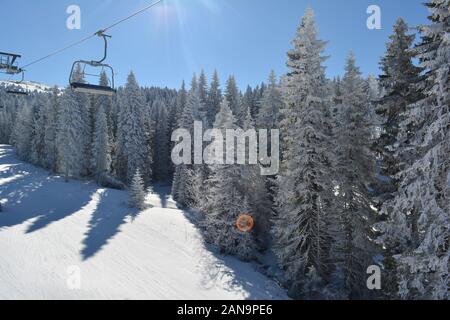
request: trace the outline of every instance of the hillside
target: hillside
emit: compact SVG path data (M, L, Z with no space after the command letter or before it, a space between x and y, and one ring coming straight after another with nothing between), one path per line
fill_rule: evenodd
M149 194L147 201L152 207L139 213L127 207L127 192L103 189L90 182L72 181L66 184L61 177L49 176L47 172L18 160L11 146L0 145L0 200L4 209L0 214L0 299L285 299L285 293L275 283L256 271L254 265L241 262L233 258L220 256L204 246L196 226L190 221L188 213L178 210L164 187L156 188L156 193ZM71 287L74 272L80 271L80 289Z

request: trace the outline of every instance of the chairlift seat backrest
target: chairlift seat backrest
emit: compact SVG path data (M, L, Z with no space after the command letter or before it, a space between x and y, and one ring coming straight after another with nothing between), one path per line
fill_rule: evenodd
M72 82L71 85L72 90L76 92L92 94L100 95L113 96L116 92L116 90L110 87L90 84L84 83Z
M9 94L24 95L28 95L28 92L27 91L11 90L10 90L5 91Z

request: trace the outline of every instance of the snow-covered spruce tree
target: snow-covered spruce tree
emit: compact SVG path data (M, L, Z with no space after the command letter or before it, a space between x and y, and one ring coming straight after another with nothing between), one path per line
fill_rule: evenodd
M414 88L419 79L420 69L413 64L413 53L411 49L415 38L414 34L408 34L408 26L404 20L399 18L394 26L394 32L390 37L385 55L381 60L382 73L379 78L382 95L378 100L376 110L380 123L380 136L375 142L374 147L378 160L377 172L378 178L375 184L375 189L377 206L380 210L382 205L393 197L398 188L398 174L401 168L402 159L400 159L398 139L400 124L404 119L405 113L408 105L420 98L420 91ZM395 297L397 291L396 266L393 256L398 248L397 244L386 248L384 255L384 280L383 292L389 297ZM380 219L385 219L386 215L381 215Z
M191 173L191 183L190 187L192 203L193 207L203 213L207 204L206 194L209 187L210 169L208 165L204 164L198 165L199 164L193 166L193 170ZM217 71L215 71L213 77L210 87L207 93L206 107L206 115L202 120L204 130L211 129L214 124L216 115L220 109L222 98L219 79Z
M132 179L131 184L129 190L130 201L129 203L131 207L141 210L145 209L145 188L143 179L139 170L140 169L137 169Z
M57 134L57 122L60 103L58 93L59 95L59 91L57 87L53 88L48 102L44 106L45 111L44 138L43 166L43 167L52 171L52 172L56 172L57 168L57 146L56 142Z
M387 45L387 51L380 64L383 72L380 76L380 86L382 87L383 95L379 101L376 110L381 119L381 135L376 144L376 150L380 159L381 157L380 175L386 178L380 186L381 190L377 190L381 195L380 202L386 201L397 188L396 176L400 169L400 164L401 160L397 158L396 152L398 147L397 140L399 132L399 126L407 106L418 99L419 95L413 86L419 79L420 68L416 67L412 62L413 54L411 49L416 35L408 34L408 26L404 20L399 18L394 26L394 33L390 37L390 41Z
M152 111L153 121L155 125L155 135L153 143L154 156L153 171L153 176L155 181L167 181L169 177L170 155L170 139L168 129L168 121L167 108L162 100L154 100Z
M283 108L283 99L281 89L277 83L276 76L274 70L270 73L268 86L263 95L263 97L260 103L260 107L256 124L258 128L266 129L270 130L279 127L280 110Z
M109 157L111 157L113 137L113 133L109 126L112 125L111 113L112 103L112 98L108 96L100 95L91 95L91 106L89 111L90 117L90 148L89 152L90 156L90 173L98 178L99 173L97 169L95 164L97 155L95 153L94 144L96 139L95 135L97 127L96 125L98 118L98 116L102 117L99 112L101 108L106 120L106 124L108 143L108 148ZM110 86L107 74L103 71L100 75L99 85L104 86ZM108 172L110 171L111 161L109 161L108 168Z
M253 119L255 119L253 111L254 113L256 109L255 104L256 104L255 97L255 93L251 86L249 85L248 85L244 94L242 97L241 106L242 110L246 110L249 109Z
M110 172L111 159L110 152L110 139L108 133L107 117L105 111L104 106L100 105L96 113L95 118L93 139L92 150L92 165L94 176L96 177L97 181L101 180L104 176Z
M86 163L86 149L88 144L89 134L89 129L88 116L86 113L88 103L88 99L86 95L82 93L77 93L67 87L61 99L61 109L57 120L58 124L57 133L57 141L58 155L60 158L58 162L60 172L64 174L66 180L70 177L78 178L85 174L88 167ZM83 81L81 68L79 66L74 74L78 81Z
M176 100L176 104L175 111L176 115L174 120L173 125L171 128L171 132L179 128L180 119L181 119L184 110L187 103L187 97L188 93L186 89L185 82L186 81L183 81L180 89L177 96Z
M236 83L235 77L234 76L230 76L227 81L224 96L225 96L232 111L236 118L238 126L242 125L241 119L242 120L241 114L242 112L242 106L241 95Z
M148 186L153 181L155 160L156 152L155 148L156 122L155 122L153 106L149 103L144 109L143 116L144 140L144 144L145 149L143 155L144 153L144 168L142 172L145 184Z
M185 83L183 80L180 90L179 89L175 100L175 104L173 108L173 120L169 129L169 138L173 132L179 128L179 124L182 114L187 102L187 92L185 87ZM174 164L170 160L170 173L172 181L172 188L175 178L175 172L176 168ZM171 141L170 150L172 150L176 143Z
M186 207L195 206L192 194L193 194L191 181L193 176L193 171L194 169L193 164L181 164L176 167L172 189L172 195L181 207ZM198 120L200 116L200 112L202 105L199 94L196 77L194 74L191 84L191 89L188 94L186 104L178 124L178 128L187 130L190 132L192 139L194 136L194 121Z
M145 104L144 98L141 90L137 82L133 72L131 72L128 77L126 85L119 98L120 112L118 122L118 152L119 162L117 170L120 179L129 183L131 183L133 176L139 168L141 172L144 168L146 150L144 141L145 135L143 119Z
M65 175L66 181L71 176L78 177L81 175L82 167L82 163L83 145L81 144L80 133L78 129L83 126L80 113L79 107L75 99L75 93L69 89L63 95L61 99L61 112L58 118L58 128L57 143L59 158L58 164L59 166L58 170Z
M422 93L423 97L417 101L407 106L406 110L402 115L403 120L400 124L398 137L399 145L397 153L402 161L400 167L401 171L398 175L398 191L393 199L384 204L382 212L388 216L388 220L376 226L384 234L377 240L392 253L397 264L398 296L404 299L449 299L449 275L448 271L450 222L450 193L448 180L450 167L450 106L449 83L450 55L450 35L449 0L431 0L426 3L431 12L429 25L420 27L422 41L414 50L425 73L424 77L414 88Z
M285 274L292 297L299 297L308 285L306 274L311 270L315 270L317 277L326 278L329 270L328 261L330 242L327 231L328 215L327 201L330 197L331 180L330 163L328 159L330 124L328 118L329 99L324 89L326 84L323 52L326 43L317 38L317 32L312 9L307 9L293 43L294 48L288 53L288 62L289 72L285 80L284 95L285 105L282 110L283 118L281 125L283 141L281 172L277 179L278 186L276 200L278 213L274 223L273 233L274 239L274 251ZM301 298L309 298L307 293Z
M251 109L251 114L254 119L257 119L260 111L259 111L262 99L263 99L265 91L266 91L268 86L263 82L253 90L253 96L252 101L253 101Z
M345 76L342 80L342 104L337 107L336 129L335 127L337 153L336 162L338 194L337 198L339 202L336 208L345 237L342 241L335 242L333 248L334 258L340 267L341 274L339 277L343 279L342 286L338 291L349 298L364 298L368 292L365 281L367 267L373 264L372 258L375 249L369 240L372 236L370 227L376 217L373 208L372 195L370 187L373 183L375 170L374 155L370 150L373 130L372 120L367 117L370 113L366 82L362 79L360 71L356 64L354 55L351 53L347 60Z
M256 246L252 232L244 233L239 231L236 226L236 222L240 214L253 214L249 205L248 200L242 192L240 182L242 174L242 168L238 165L233 165L223 164L224 160L215 159L217 163L210 165L210 170L211 174L208 183L209 187L206 194L205 217L203 223L205 239L219 248L221 252L234 255L244 260L249 260L254 257ZM236 121L230 108L227 100L225 97L222 102L220 110L216 117L214 128L222 130L224 138L226 129L236 129ZM222 150L226 150L225 142Z
M201 114L201 118L205 125L209 124L208 123L207 119L208 113L208 109L209 107L207 103L208 101L208 96L207 85L208 87L206 76L203 70L202 70L199 77L198 82L198 94L200 99L201 105L201 109L199 110L199 114Z
M0 85L0 143L6 144L10 142L14 124L15 115L18 111L13 107L15 106L14 101L11 97L12 96L7 94L5 89Z
M253 234L254 239L258 244L258 248L265 249L269 246L271 238L271 228L273 215L271 197L266 186L266 176L262 176L259 165L250 164L250 150L256 146L250 145L247 139L242 141L237 141L237 147L244 142L245 146L239 146L246 152L245 165L240 165L241 173L241 177L238 182L240 194L243 194L247 202L246 207L253 213L253 217L256 222ZM255 129L255 124L251 114L250 107L247 107L247 111L243 119L242 130L245 132Z
M46 116L44 106L49 103L45 96L37 96L35 99L32 112L33 114L32 130L31 143L30 157L29 158L30 162L36 165L43 165L44 150L45 144L45 118Z
M29 159L31 148L32 129L33 121L33 115L32 110L26 102L23 102L23 105L17 111L15 118L15 122L12 133L11 140L11 144L15 146L16 152L20 160L28 161Z
M222 100L222 93L220 87L220 81L219 76L217 70L215 70L213 76L212 81L211 81L207 95L207 128L211 128L214 124L215 118L220 109L220 105Z

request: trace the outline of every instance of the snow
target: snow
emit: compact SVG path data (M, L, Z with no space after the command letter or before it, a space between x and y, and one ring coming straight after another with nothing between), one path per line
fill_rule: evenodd
M0 299L243 299L286 299L286 294L273 281L256 271L257 265L242 262L230 257L221 256L204 245L200 235L188 213L177 209L166 188L158 187L146 198L151 208L139 213L127 206L128 192L101 188L91 182L83 181L64 182L63 177L49 176L46 171L17 160L12 147L0 144L0 201L4 209L0 214ZM80 271L80 287L72 286L76 271Z
M51 86L44 84L36 82L30 81L24 81L21 83L13 83L8 81L0 80L0 87L7 87L11 86L19 88L26 91L35 92L35 91L40 93L44 92L48 92L52 90L54 86ZM63 88L58 88L59 90L63 90Z

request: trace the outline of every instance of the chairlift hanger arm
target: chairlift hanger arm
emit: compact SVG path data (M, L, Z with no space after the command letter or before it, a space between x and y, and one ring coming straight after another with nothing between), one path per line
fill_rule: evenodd
M107 38L112 38L112 36L104 34L104 30L101 30L97 32L96 35L103 38L104 42L104 55L102 59L98 61L92 61L92 63L96 65L100 65L102 62L106 60L107 56L108 45Z

